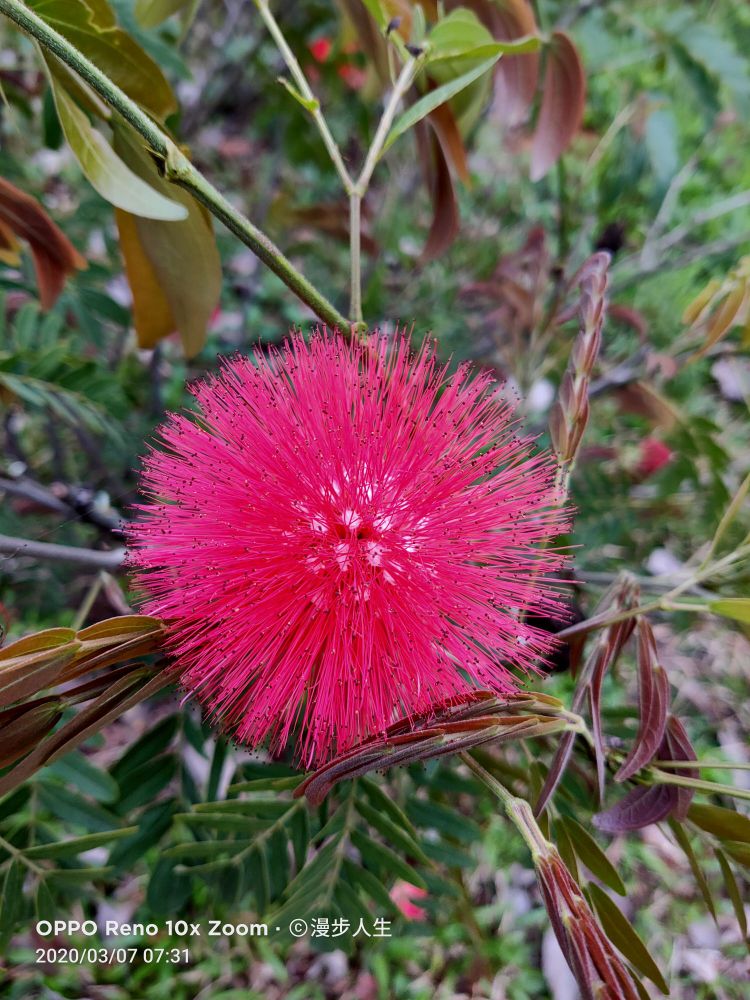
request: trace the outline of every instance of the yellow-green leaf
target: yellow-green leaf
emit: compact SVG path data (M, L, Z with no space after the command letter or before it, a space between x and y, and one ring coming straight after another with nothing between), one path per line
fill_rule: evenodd
M135 7L135 17L144 28L149 29L157 26L174 14L189 6L192 0L136 0Z
M728 617L744 623L750 624L750 598L726 598L708 602L708 607L713 613Z
M75 103L64 89L53 77L52 82L54 99L63 132L87 179L102 197L117 207L146 218L175 222L187 218L187 211L185 206L155 190L129 169L100 132L93 127L85 114Z

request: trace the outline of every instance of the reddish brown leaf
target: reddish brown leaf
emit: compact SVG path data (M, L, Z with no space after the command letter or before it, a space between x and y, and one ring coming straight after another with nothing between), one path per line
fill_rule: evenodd
M546 55L546 65L541 107L532 143L530 174L532 181L540 180L557 161L568 146L580 127L584 109L586 90L585 74L577 51L572 41L564 32L555 31L552 35Z
M28 242L33 256L42 308L47 309L53 305L62 290L66 278L77 269L87 268L86 262L55 223L50 218L38 202L4 179L0 178L0 221L4 230L9 229L18 237Z
M432 127L445 157L449 160L455 172L462 182L468 185L470 181L470 177L465 148L454 116L449 106L446 102L432 111L428 117L428 122Z
M638 732L632 748L630 752L615 775L615 780L619 782L625 781L651 761L661 745L666 726L669 697L669 683L665 671L658 665L656 645L650 625L643 619L638 620L638 658L640 721Z
M653 786L639 786L631 790L611 808L593 816L593 823L601 831L613 834L634 831L664 819L671 813L677 804L678 797L676 787L669 785L655 785Z
M663 759L693 761L697 759L694 749L680 720L670 715L667 720L665 735L659 756ZM681 822L685 820L694 795L694 790L690 788L672 786L676 793L676 801L674 809L674 817ZM699 771L695 768L688 768L675 770L675 774L685 777L699 778Z
M36 746L43 737L53 729L62 714L59 702L44 699L0 713L0 767L4 767L20 758Z
M433 218L426 242L421 255L421 261L426 262L441 256L452 244L459 230L459 211L452 178L445 156L438 141L433 136L430 143L432 151L432 173L430 179L430 184L433 207Z

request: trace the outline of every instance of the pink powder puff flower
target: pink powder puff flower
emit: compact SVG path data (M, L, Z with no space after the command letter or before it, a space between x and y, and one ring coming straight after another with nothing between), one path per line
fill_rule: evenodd
M389 894L394 904L407 920L424 920L427 914L425 909L417 905L414 901L427 898L428 892L424 889L399 878L395 883Z
M453 373L439 364L429 342L413 355L406 337L373 336L365 347L323 329L306 341L295 334L283 348L223 361L222 372L191 387L203 415L170 415L158 432L161 445L144 459L141 490L149 501L129 530L130 558L145 597L144 610L165 620L181 684L201 701L214 721L238 740L256 746L269 737L272 751L279 751L297 730L296 753L305 765L317 765L387 727L395 718L429 712L432 705L482 686L503 695L519 688L510 668L531 669L554 648L554 637L528 623L528 616L562 616L554 575L565 559L546 545L566 526L570 515L554 504L554 460L520 435L512 411L487 372L471 378L466 364Z

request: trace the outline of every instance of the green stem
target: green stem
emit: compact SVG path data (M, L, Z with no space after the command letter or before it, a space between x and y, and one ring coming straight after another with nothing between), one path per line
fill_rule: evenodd
M0 846L12 856L23 864L37 876L43 877L45 873L44 869L38 866L32 861L24 855L22 851L17 848L3 837L0 837Z
M559 639L568 639L573 636L619 623L633 617L648 614L654 611L711 611L708 605L693 603L675 603L674 598L689 590L703 580L711 578L719 572L750 555L750 546L743 546L723 558L708 565L702 565L684 581L660 597L650 602L620 611L612 615L602 614L583 621L560 631L557 635Z
M411 85L416 74L420 58L411 56L404 64L388 99L371 145L369 149L361 172L356 182L355 190L363 199L368 188L370 180L381 154L402 99Z
M519 831L530 850L534 861L541 856L547 855L553 848L543 833L535 818L530 803L514 795L492 775L466 750L458 754L461 759L470 769L501 802L508 817Z
M363 321L361 290L361 196L353 190L350 194L350 273L351 277L350 294L350 315L354 323L359 323Z
M353 182L345 165L339 149L323 115L318 102L305 76L299 63L287 42L279 25L270 9L268 0L255 0L256 6L264 22L287 66L302 96L310 105L310 113L320 133L329 155L347 193L352 193Z
M734 798L750 800L750 789L745 789L705 780L660 772L658 768L651 768L648 773L650 778L655 779L648 783L680 786L708 793L727 795ZM693 762L685 761L682 766L687 770L694 766Z
M164 163L166 178L187 190L222 222L322 320L330 326L339 328L345 336L349 331L349 322L294 266L265 234L231 204L189 161L170 138L147 114L88 59L66 39L19 0L0 0L0 11L78 74L102 99L123 116Z

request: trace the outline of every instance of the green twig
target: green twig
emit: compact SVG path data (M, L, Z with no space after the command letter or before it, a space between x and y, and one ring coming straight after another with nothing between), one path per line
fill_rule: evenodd
M544 835L535 818L530 803L514 795L492 775L467 751L463 751L458 756L483 783L502 803L508 817L518 829L530 850L535 863L538 857L548 854L552 846Z
M310 307L321 320L345 334L350 330L348 321L294 266L265 234L231 204L193 165L170 138L145 112L72 44L19 0L0 0L0 11L78 74L104 101L121 114L146 142L151 151L164 163L165 178L187 190L233 233L306 304Z

